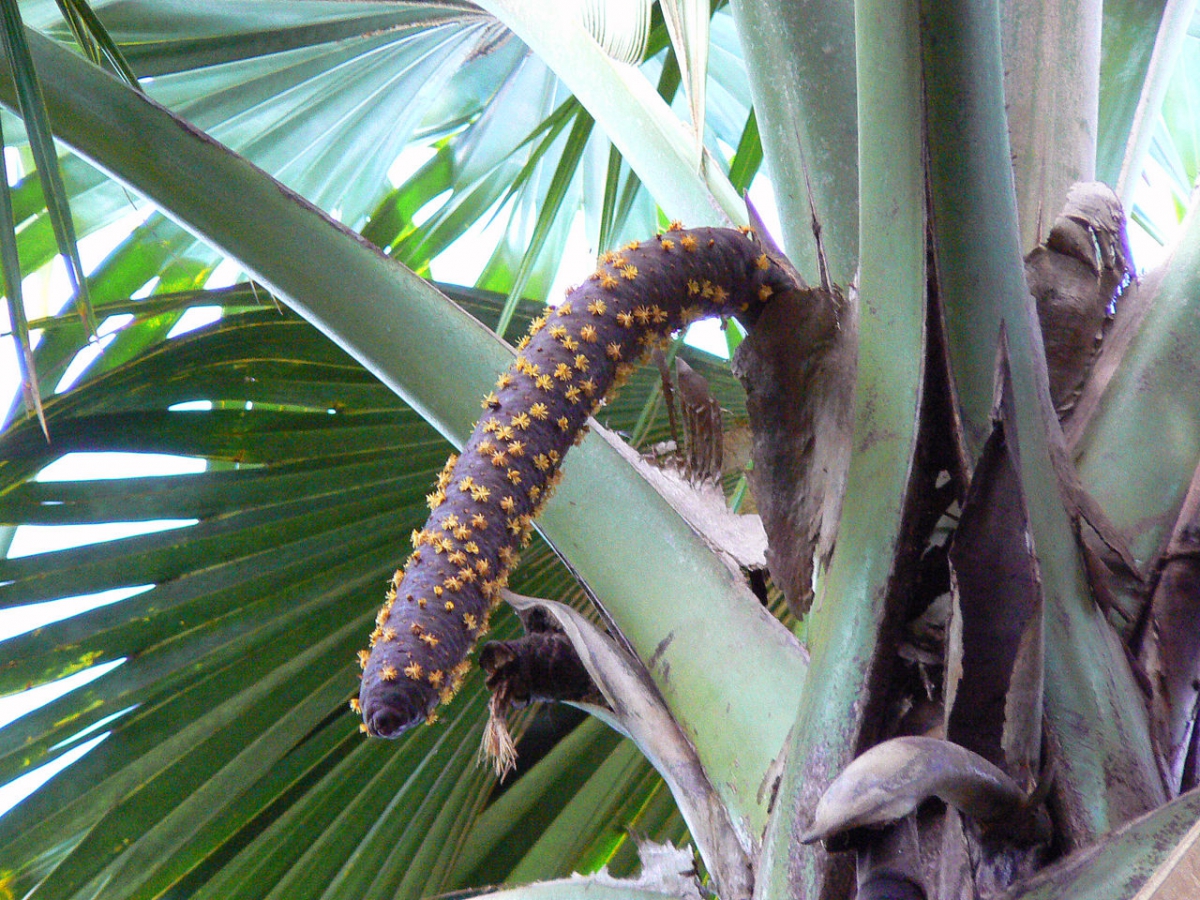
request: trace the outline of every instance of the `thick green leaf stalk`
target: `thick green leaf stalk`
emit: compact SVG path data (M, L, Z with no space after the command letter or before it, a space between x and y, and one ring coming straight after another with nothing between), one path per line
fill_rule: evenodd
M360 652L363 671L359 708L368 734L391 738L423 720L433 720L437 706L453 699L467 670L470 649L487 631L488 619L531 532L532 522L557 484L564 455L586 432L586 419L633 370L635 363L676 329L706 315L735 315L750 325L773 295L799 287L783 263L771 258L752 229L684 229L675 225L657 238L602 255L598 269L556 309L537 319L518 345L519 355L481 404L485 411L459 457L450 457L428 502L432 513L424 528L412 534L413 551L404 568L395 574L371 636L372 649Z

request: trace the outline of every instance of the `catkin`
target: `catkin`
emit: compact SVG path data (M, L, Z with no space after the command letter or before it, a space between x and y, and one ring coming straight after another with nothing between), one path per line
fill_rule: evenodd
M530 539L532 522L556 486L565 453L582 438L587 420L608 393L625 380L645 354L674 331L696 319L713 315L735 316L750 325L773 295L798 287L788 273L768 256L752 229L684 228L675 225L655 238L602 254L596 271L559 306L535 320L518 346L517 358L482 402L482 415L460 456L450 458L427 499L432 513L424 527L412 534L413 553L393 578L370 638L371 649L359 652L363 670L360 698L351 704L364 716L363 730L374 736L395 737L412 725L435 719L437 706L454 698L469 668L468 652L488 630L488 621L521 549Z

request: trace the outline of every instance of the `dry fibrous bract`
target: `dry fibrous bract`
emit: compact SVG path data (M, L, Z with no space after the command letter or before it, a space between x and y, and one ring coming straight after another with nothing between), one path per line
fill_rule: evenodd
M733 357L733 369L747 391L747 410L751 421L753 467L748 474L768 539L767 564L775 583L781 589L794 613L802 616L811 604L814 557L826 562L832 551L838 521L852 435L856 344L852 303L833 287L795 290L764 311L758 327L742 343Z
M1148 618L1140 656L1150 677L1152 686L1151 721L1157 750L1168 785L1173 792L1187 791L1200 784L1200 736L1197 732L1197 719L1200 712L1200 630L1195 626L1200 619L1200 470L1197 470L1168 544L1159 562L1159 571L1148 611Z
M977 461L949 553L952 588L946 659L945 732L947 739L961 745L999 769L1024 792L1032 793L1043 770L1042 747L1044 665L1044 596L1039 565L1023 486L1006 331L1001 333L992 430ZM996 893L1042 864L1050 829L1039 801L1030 805L1025 821L989 830L949 809L941 821L940 885L962 885L973 894Z
M489 642L481 648L479 660L489 689L497 699L497 705L501 712L514 708L520 708L534 702L556 702L579 701L600 704L603 700L570 641L561 629L547 628L543 630L532 630L520 638L511 641Z
M677 359L678 393L687 441L685 463L688 477L698 480L718 480L722 474L723 456L723 432L720 406L709 390L707 381L683 360Z
M559 306L538 318L518 345L517 359L482 402L483 414L460 456L450 458L428 500L432 516L412 537L413 553L393 580L371 636L372 648L359 654L364 668L359 705L368 734L391 737L433 716L438 705L453 699L468 669L467 653L488 630L488 620L523 546L530 538L533 521L557 483L564 455L586 430L586 419L644 355L682 325L706 315L736 315L751 324L775 298L789 296L797 287L792 275L769 257L752 229L685 229L674 225L667 233L604 254L596 271Z
M1026 278L1037 305L1045 346L1052 400L1060 417L1070 412L1091 369L1113 311L1113 305L1135 273L1127 238L1124 213L1119 199L1108 186L1095 182L1074 184L1046 240L1026 256Z
M806 843L823 840L851 829L889 824L907 816L926 800L936 797L981 822L991 824L1019 822L1030 813L1029 798L1007 774L977 754L948 741L924 737L901 737L880 743L855 759L823 793L810 826L800 839Z
M480 651L479 662L492 697L489 702L489 719L484 735L482 754L493 761L498 776L502 779L516 766L517 749L505 722L508 712L536 702L581 702L602 706L604 700L569 638L545 611L536 607L522 616L527 633L516 640L487 642Z
M718 482L723 474L724 456L724 429L720 403L711 393L707 380L684 360L676 357L674 376L663 352L655 351L652 358L660 373L662 395L670 427L671 441L654 447L646 460L681 472L682 477L693 483Z
M1042 709L1043 648L1042 630L1043 604L1041 577L1020 476L1021 460L1016 443L1016 428L1006 342L1002 341L993 429L977 462L950 552L953 592L950 637L947 653L946 737L989 759L1029 790L1040 768Z

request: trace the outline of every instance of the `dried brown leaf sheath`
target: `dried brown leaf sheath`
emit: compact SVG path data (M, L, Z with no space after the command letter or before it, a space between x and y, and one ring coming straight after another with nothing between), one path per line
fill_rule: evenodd
M563 456L582 433L588 415L649 349L682 324L707 315L735 315L752 324L768 300L797 287L793 279L767 255L751 230L673 228L657 238L602 255L597 271L559 307L535 321L514 362L483 402L484 413L458 459L452 457L428 499L432 513L424 528L413 534L414 551L404 569L396 573L371 638L372 650L360 653L364 667L360 703L367 733L390 738L432 715L439 702L449 702L462 683L471 646L486 632L488 619L537 515L556 483Z
M947 738L984 757L1029 789L1038 772L1041 740L1042 637L1043 595L1041 578L1022 487L1006 341L1002 340L992 429L974 473L950 553L954 597L947 684Z
M747 409L751 423L753 468L748 474L768 539L767 566L797 617L806 613L811 603L814 554L825 562L832 551L852 441L857 342L850 307L836 290L809 288L790 292L764 312L758 328L743 341L733 359L733 370L747 392Z
M1045 344L1051 395L1056 410L1062 418L1070 412L1089 374L1111 316L1110 308L1135 272L1129 249L1123 207L1113 190L1100 183L1077 183L1071 187L1065 204L1045 242L1030 252L1025 261L1027 282L1036 302Z
M679 387L680 406L683 417L687 439L685 466L688 477L697 481L718 482L722 474L723 458L723 427L720 404L710 392L707 380L692 369L684 360L676 358L676 365Z
M1160 570L1151 601L1148 624L1141 654L1152 681L1151 723L1168 783L1173 791L1185 792L1200 782L1197 753L1200 736L1197 732L1197 720L1200 715L1200 631L1196 624L1200 619L1200 469L1197 469L1168 544L1159 561Z

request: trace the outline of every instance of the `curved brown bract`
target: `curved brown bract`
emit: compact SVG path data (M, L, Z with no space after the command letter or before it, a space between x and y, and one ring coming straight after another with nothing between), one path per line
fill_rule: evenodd
M432 720L437 705L452 700L469 666L467 654L487 630L489 616L532 529L532 522L556 485L565 452L584 434L586 418L596 410L604 396L632 372L635 362L670 333L693 320L710 315L735 315L749 324L772 296L799 286L765 251L752 229L684 229L674 225L665 234L603 255L597 270L556 309L537 319L518 346L518 357L482 403L484 412L460 456L450 458L428 500L432 513L424 528L412 534L414 550L403 570L396 572L371 637L372 650L359 652L363 671L359 707L369 734L392 738L421 720Z

